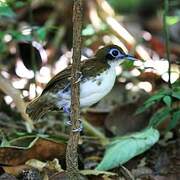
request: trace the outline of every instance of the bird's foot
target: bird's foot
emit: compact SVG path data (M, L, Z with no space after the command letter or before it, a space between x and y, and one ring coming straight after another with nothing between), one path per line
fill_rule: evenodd
M83 73L79 71L77 72L79 76L76 82L75 83L75 84L80 82L81 81L83 76L82 74Z
M64 124L68 126L71 126L72 124L71 119L70 121L70 116L71 112L70 108L66 106L64 106L63 109L64 113L66 113L68 118L68 122L67 120Z
M83 72L78 71L77 73L79 76L76 82L75 83L75 84L81 81L83 76L82 73ZM71 80L73 78L71 77L67 79Z
M81 81L83 76L81 71L78 71L77 73L79 76L76 82L74 83L77 83ZM73 77L69 77L68 80L70 81L72 78Z
M70 126L72 125L72 121L70 120L69 120L65 122L65 125Z
M81 120L79 118L80 126L81 127L71 130L74 132L81 132L83 129L83 125ZM65 123L65 124L69 126L73 125L72 124L72 120L71 122L70 120Z
M63 110L68 116L69 120L65 122L65 125L70 126L72 125L72 121L70 120L70 116L71 112L70 108L69 108L65 106L64 105ZM74 132L81 132L83 128L83 125L81 120L79 118L80 126L81 127L71 130Z
M79 119L80 124L79 128L73 129L72 132L81 132L83 129L83 125L81 120Z

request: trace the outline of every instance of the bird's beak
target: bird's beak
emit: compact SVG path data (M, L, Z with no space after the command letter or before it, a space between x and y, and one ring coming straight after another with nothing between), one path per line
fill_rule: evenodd
M131 61L135 61L139 59L137 59L133 56L128 54L124 54L126 55L121 55L116 59L121 60L126 59Z
M128 54L124 57L127 59L132 61L136 61L137 59L131 55Z

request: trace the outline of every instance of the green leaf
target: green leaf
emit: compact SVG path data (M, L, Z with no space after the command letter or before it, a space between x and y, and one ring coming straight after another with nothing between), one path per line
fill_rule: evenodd
M4 17L13 18L16 16L12 9L8 6L5 4L0 4L0 16Z
M14 31L12 31L11 34L14 39L18 41L32 41L32 36L30 35L25 35L20 32Z
M180 110L178 110L174 112L172 116L172 118L170 122L166 131L168 131L174 128L178 123L180 119Z
M135 113L135 115L139 114L145 111L150 107L155 104L155 101L151 101L151 102L145 104L141 107L139 107Z
M165 96L163 97L163 101L170 109L172 101L172 100L170 96Z
M166 19L167 24L170 26L171 26L179 22L180 20L180 16L167 16Z
M164 94L156 94L154 95L147 100L146 99L145 104L147 104L153 101L156 101L161 100L162 97L164 97Z
M156 94L152 95L148 100L147 99L145 103L150 103L152 101L160 101L164 96L168 96L171 95L171 89L164 89L166 90L162 89L164 90L159 90Z
M135 133L128 136L122 137L113 141L108 145L103 158L99 165L96 168L96 170L108 170L119 166L125 163L131 159L132 158L142 153L147 150L157 142L159 138L159 133L156 129L152 128L147 128L149 129L146 129L141 132Z
M180 100L180 91L178 92L174 92L173 91L172 96Z
M17 8L21 8L25 6L26 5L25 2L19 1L20 2L16 1L15 4L16 9Z
M87 27L83 29L82 34L83 36L87 36L94 35L95 34L95 30L93 26L89 24L90 25L85 26Z
M156 112L151 118L149 124L150 128L151 126L155 127L165 120L169 115L170 113L170 109L168 107L164 107L166 108L163 108Z
M5 53L7 49L7 45L4 43L0 43L0 53Z
M122 68L128 69L132 68L134 63L133 61L124 61L122 65L124 67Z
M44 41L46 37L47 33L47 31L45 27L40 27L42 28L38 28L36 32L38 36L38 38L42 41Z
M0 32L0 39L1 41L4 37L6 33L7 32Z

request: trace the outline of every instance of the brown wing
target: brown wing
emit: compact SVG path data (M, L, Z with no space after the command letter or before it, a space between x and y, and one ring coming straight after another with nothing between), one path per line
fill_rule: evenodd
M43 94L47 92L47 91L51 92L55 92L55 93L60 90L65 88L70 82L71 72L71 66L68 67L54 76L48 83L44 89L42 93Z
M47 92L56 92L65 88L70 84L71 72L71 67L73 66L70 66L68 67L54 76L48 83L42 93L43 94ZM81 62L80 67L81 65L82 80L83 81L84 79L93 77L104 71L109 65L98 61L97 62L95 58L94 59L83 61Z

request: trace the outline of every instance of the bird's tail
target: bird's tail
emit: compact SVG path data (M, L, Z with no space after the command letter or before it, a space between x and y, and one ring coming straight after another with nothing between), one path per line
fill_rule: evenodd
M52 107L51 103L47 103L46 98L46 97L41 96L39 97L38 97L29 103L26 108L26 112L32 120L36 120L40 119L43 115L51 109L52 109Z

